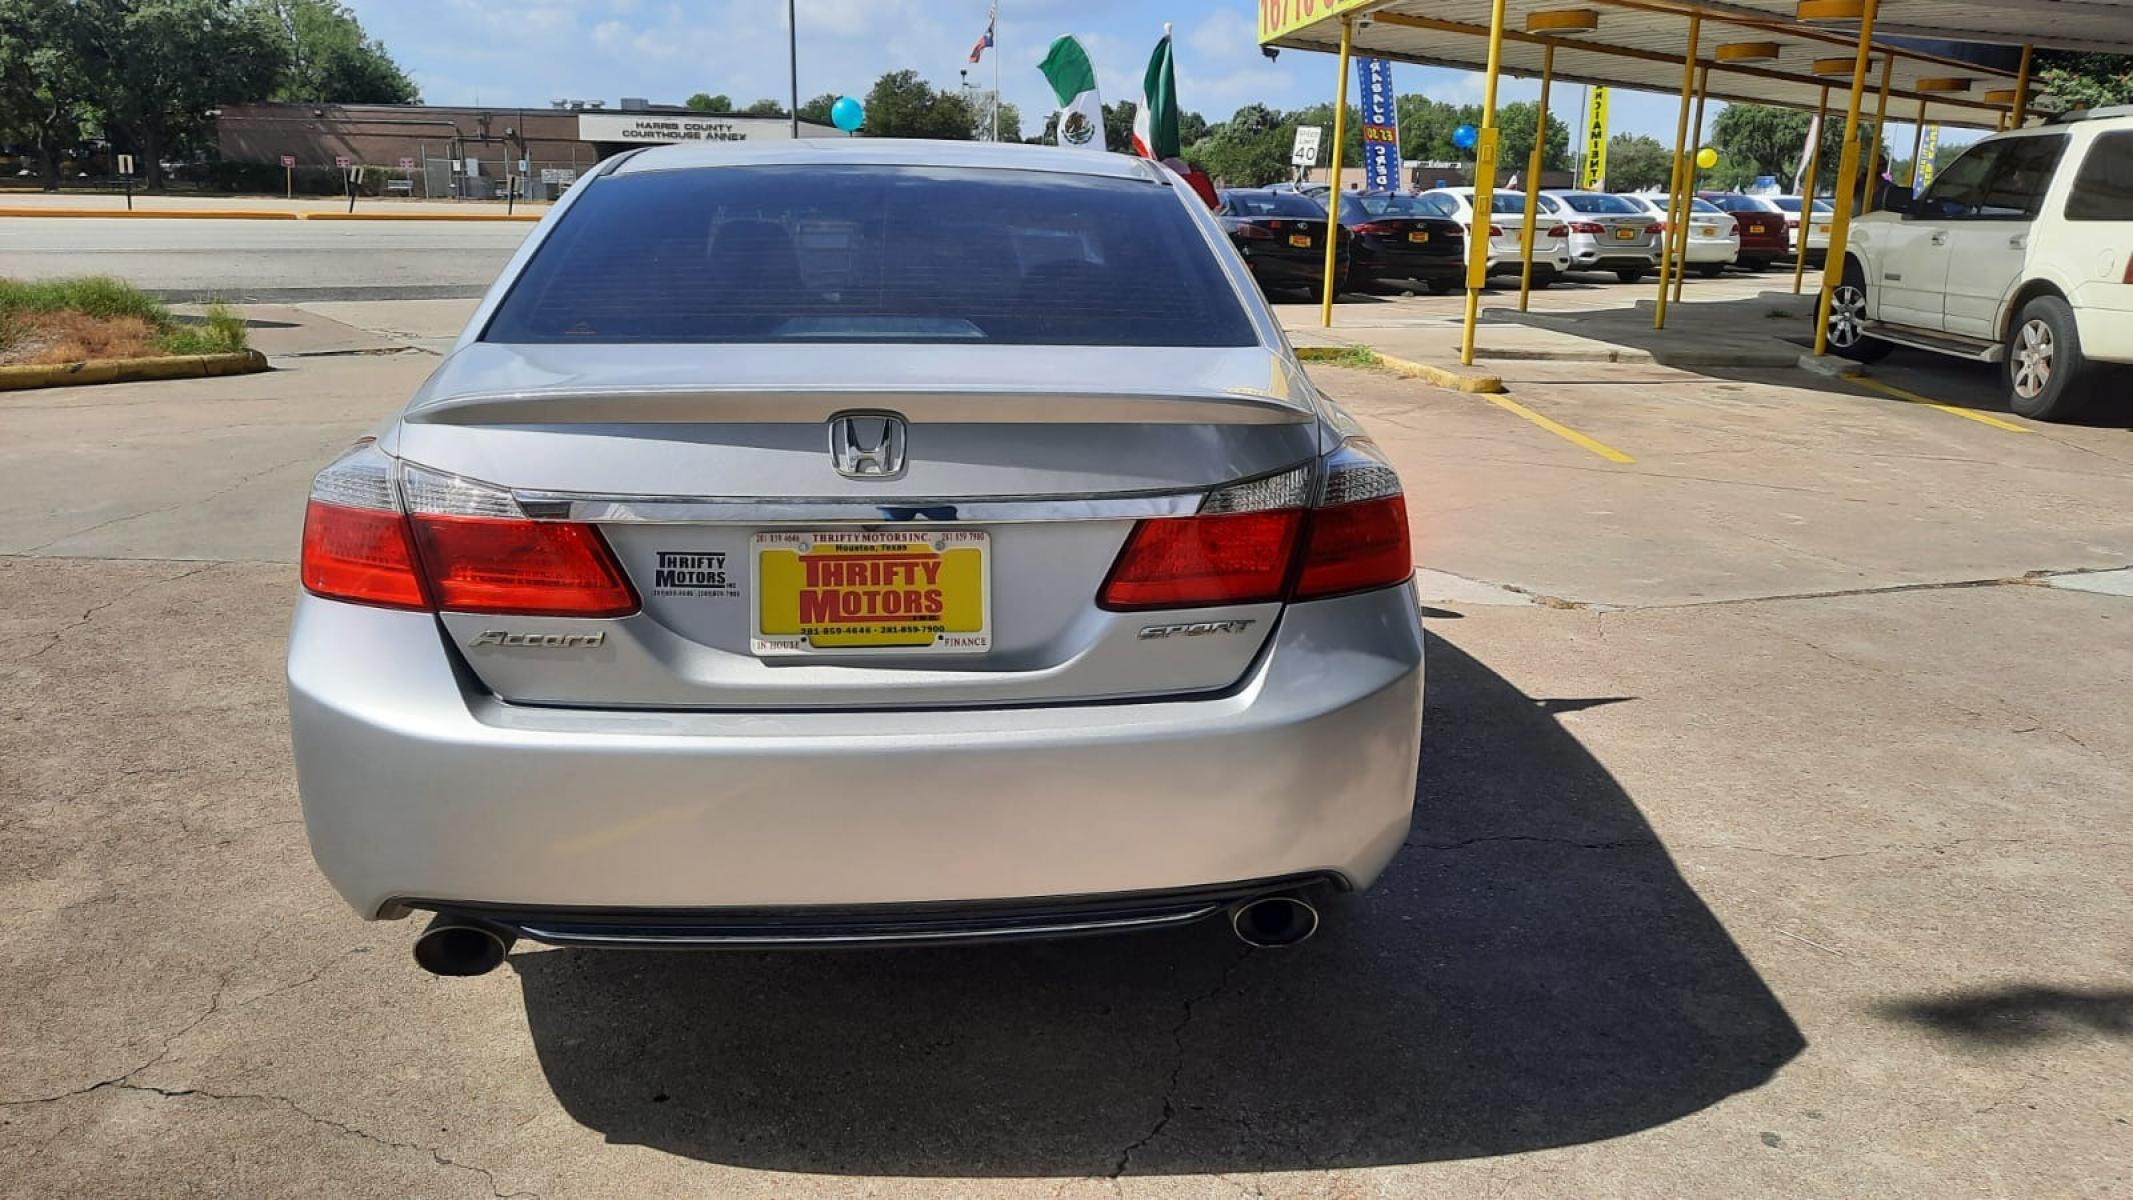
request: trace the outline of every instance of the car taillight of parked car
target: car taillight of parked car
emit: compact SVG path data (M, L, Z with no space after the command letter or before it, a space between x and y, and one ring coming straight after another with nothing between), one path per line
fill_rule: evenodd
M1272 240L1276 235L1269 229L1260 225L1248 223L1240 223L1233 226L1231 231L1234 236L1248 240Z
M301 549L301 581L307 591L324 598L390 608L540 616L617 617L636 612L641 604L598 529L588 524L530 520L507 490L395 461L368 441L343 455L315 478L307 509Z
M1394 585L1412 576L1413 562L1403 495L1397 477L1373 442L1355 437L1321 460L1316 479L1308 467L1210 492L1194 516L1142 520L1133 527L1098 596L1099 606L1114 611L1184 608L1323 598Z
M1647 234L1663 234L1666 230L1666 226L1662 223L1657 222L1653 222L1647 225L1644 232Z
M1570 227L1563 225L1556 225L1547 230L1545 236L1552 238L1568 238L1570 231Z
M1605 233L1605 229L1601 224L1594 222L1582 222L1570 222L1569 227L1571 232L1588 235L1600 235Z

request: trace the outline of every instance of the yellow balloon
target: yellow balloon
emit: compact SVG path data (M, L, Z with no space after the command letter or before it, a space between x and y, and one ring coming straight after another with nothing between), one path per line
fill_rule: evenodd
M1717 151L1710 147L1704 147L1697 152L1695 160L1699 168L1708 169L1715 167L1720 159Z

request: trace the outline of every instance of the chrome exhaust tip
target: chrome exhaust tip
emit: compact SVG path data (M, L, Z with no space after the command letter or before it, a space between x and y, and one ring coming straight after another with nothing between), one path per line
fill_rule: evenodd
M417 939L413 951L416 964L434 975L450 977L468 977L486 974L501 964L516 938L514 933L486 923L475 922L440 913Z
M1315 907L1299 896L1283 894L1258 898L1238 905L1230 911L1232 930L1241 941L1256 948L1269 948L1291 946L1309 939L1319 928L1319 916Z

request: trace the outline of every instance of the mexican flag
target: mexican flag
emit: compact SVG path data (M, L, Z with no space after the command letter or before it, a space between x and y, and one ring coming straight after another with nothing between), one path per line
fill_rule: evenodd
M1172 52L1172 39L1167 24L1165 33L1152 54L1143 80L1142 99L1135 117L1133 136L1133 151L1140 156L1159 160L1181 157L1177 101Z
M1103 115L1093 67L1084 49L1074 36L1061 36L1053 42L1039 68L1050 84L1060 105L1056 125L1056 143L1062 146L1105 149Z

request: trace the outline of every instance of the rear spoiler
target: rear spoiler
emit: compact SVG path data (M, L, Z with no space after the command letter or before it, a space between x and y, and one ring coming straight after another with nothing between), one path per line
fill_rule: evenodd
M1246 390L1165 392L1013 391L973 389L790 391L755 388L596 388L578 387L468 393L421 401L404 415L406 422L463 426L676 423L818 424L841 412L872 409L892 411L913 422L1073 424L1299 424L1316 419L1315 410L1272 394Z

